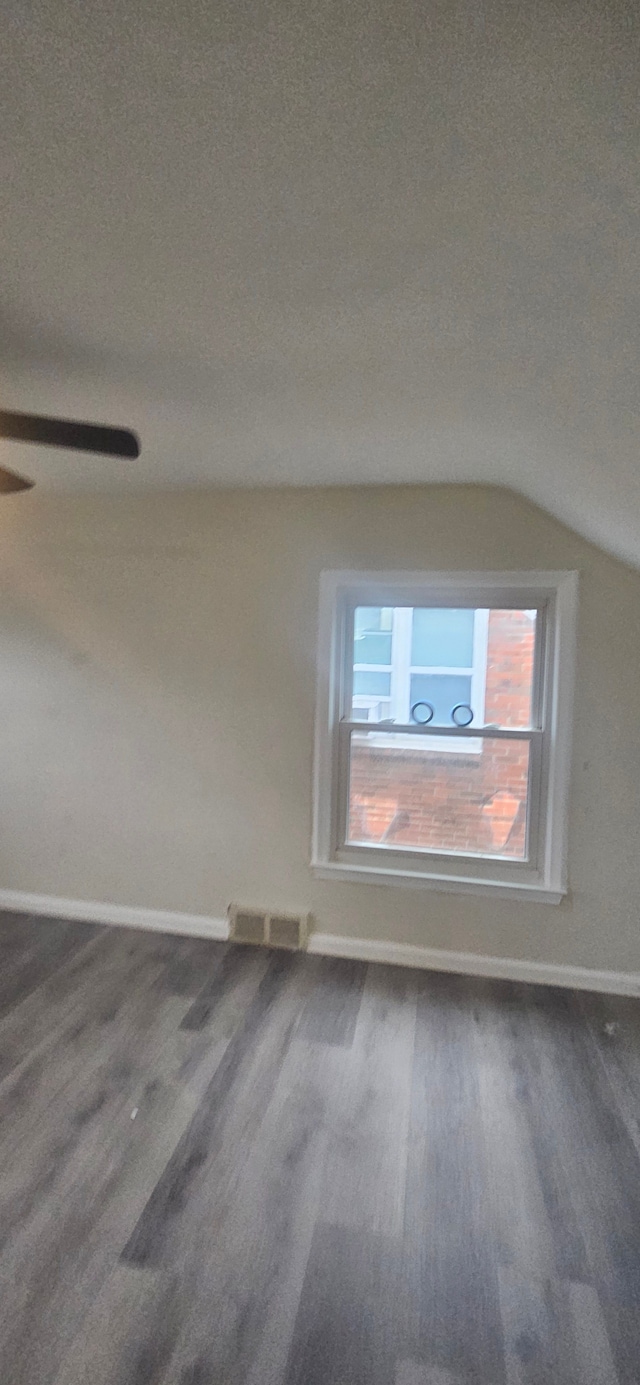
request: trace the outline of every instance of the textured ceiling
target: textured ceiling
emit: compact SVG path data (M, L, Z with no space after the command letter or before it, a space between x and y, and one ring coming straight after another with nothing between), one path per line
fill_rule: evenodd
M639 276L640 14L633 0L252 0L4 0L0 65L0 328L3 407L71 414L137 427L145 450L135 464L0 443L0 460L50 486L113 488L167 485L469 480L510 484L622 557L640 563Z

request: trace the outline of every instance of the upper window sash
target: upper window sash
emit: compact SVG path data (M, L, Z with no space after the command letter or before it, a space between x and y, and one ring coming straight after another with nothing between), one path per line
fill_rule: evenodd
M504 600L502 594L493 596L490 605L485 607L476 605L476 594L471 598L467 588L464 600L460 592L455 599L444 599L440 590L423 590L414 604L419 607L432 606L470 609L475 611L473 666L444 667L411 665L411 608L402 603L397 641L394 627L392 637L392 661L390 665L361 665L353 662L355 610L362 605L392 605L393 592L384 591L385 601L364 601L361 595L344 594L341 616L339 623L342 634L339 654L340 666L340 721L350 720L353 703L353 673L362 671L391 673L390 715L397 728L415 725L410 720L410 679L413 672L449 672L470 677L474 719L471 734L484 726L487 661L488 627L491 610L530 610L536 613L534 660L531 695L531 727L542 727L547 629L548 601L541 602L539 592L516 593L518 598L527 595L528 605L510 593ZM431 728L440 734L454 736L459 729L452 724ZM386 696L381 697L382 702L390 699Z

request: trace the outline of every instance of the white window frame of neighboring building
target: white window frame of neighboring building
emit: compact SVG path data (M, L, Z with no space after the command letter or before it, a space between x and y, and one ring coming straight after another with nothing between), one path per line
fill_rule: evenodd
M477 725L484 723L489 613L488 609L476 609L474 618L472 666L457 666L415 665L411 663L412 623L413 608L397 606L392 608L391 645L391 659L389 664L362 664L354 662L353 672L390 673L390 697L360 694L353 696L353 707L374 709L382 702L389 702L389 718L397 723L410 722L410 684L412 674L446 674L468 676L470 680L470 702ZM394 745L398 748L409 749L417 748L413 736L386 736L382 730L375 738L375 745ZM460 743L452 737L441 736L438 740L438 753L461 753ZM481 738L465 740L464 753L479 755L482 747ZM375 722L378 717L369 717L370 722Z
M578 575L573 572L460 573L331 571L321 576L314 781L312 867L318 876L328 879L421 886L559 903L567 891L566 826L570 757ZM527 739L530 759L526 860L347 841L347 808L351 735L364 732L370 723L351 721L354 612L357 606L510 608L537 611L531 728L485 727L483 714L470 728L397 725L372 734L372 742L404 746L415 737L432 737L455 744L458 753L471 753L469 744L486 738Z

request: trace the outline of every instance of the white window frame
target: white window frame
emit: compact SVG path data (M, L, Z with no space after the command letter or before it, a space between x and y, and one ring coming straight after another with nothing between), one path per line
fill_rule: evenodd
M314 778L312 869L319 878L435 888L559 903L568 890L566 848L578 576L576 572L381 572L329 571L321 575ZM439 606L537 610L537 627L531 728L486 728L483 715L470 727L401 726L396 732L385 726L384 743L405 744L415 737L437 736L440 741L454 742L458 753L472 753L469 744L484 738L528 739L530 750L529 804L526 860L378 844L351 844L346 839L350 735L364 730L368 723L351 721L353 666L353 611L358 606Z

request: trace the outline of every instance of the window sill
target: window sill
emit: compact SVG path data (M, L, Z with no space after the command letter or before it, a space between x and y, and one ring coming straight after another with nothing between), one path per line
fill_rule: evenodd
M495 880L390 870L373 866L360 866L338 862L311 862L311 870L316 878L338 882L382 885L429 889L440 891L498 897L558 906L566 896L566 889L555 889L540 883L517 883Z

